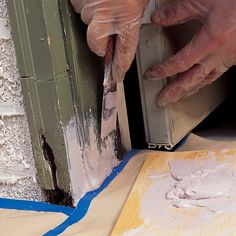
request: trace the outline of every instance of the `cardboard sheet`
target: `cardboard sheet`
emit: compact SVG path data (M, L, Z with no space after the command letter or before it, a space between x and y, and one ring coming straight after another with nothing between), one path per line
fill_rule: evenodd
M88 213L84 219L80 222L74 225L69 228L61 235L70 236L78 235L79 232L84 236L96 235L97 236L109 236L111 232L125 202L131 190L135 180L148 153L152 153L152 151L143 151L133 158L123 171L117 178L114 182L112 182L104 192L94 200ZM181 151L195 150L222 149L230 149L236 147L236 140L229 141L219 140L217 141L198 136L194 134L190 134L186 142L178 149Z
M1 209L0 212L0 235L15 236L41 236L47 232L49 230L55 227L67 218L67 215L60 213L38 212L33 211L11 210Z
M78 223L73 225L69 228L63 233L61 235L71 236L77 235L90 236L94 235L99 236L106 236L110 235L116 221L132 187L143 163L146 153L144 150L131 160L125 168L117 178L92 202L90 209L88 213L82 221Z
M71 236L81 235L86 236L90 236L94 235L99 236L109 236L119 216L123 206L126 201L140 170L145 159L149 153L153 151L142 151L133 158L131 160L125 168L119 175L98 197L93 200L88 213L83 220L71 226L63 233L60 235ZM9 210L0 210L0 230L2 235L16 235L14 230L17 230L17 235L21 236L25 235L34 236L42 235L64 221L68 217L61 213L51 213L29 212ZM204 138L193 134L190 134L185 144L178 149L182 151L187 150L228 149L236 148L236 140L229 141L221 140L223 141Z
M236 148L236 137L234 140L234 138L227 140L223 138L208 138L199 136L195 134L191 133L186 141L183 145L183 146L178 149L178 151L185 151L204 150L225 149L232 149Z
M133 236L135 235L150 236L154 235L159 236L169 235L167 236L188 235L196 236L213 235L221 236L226 235L230 236L236 234L236 212L228 212L228 211L217 214L210 213L211 217L205 212L207 210L203 207L182 208L171 207L164 201L158 206L158 202L165 196L165 192L160 194L161 198L157 198L160 190L156 187L162 185L168 189L167 181L165 182L166 177L170 170L168 165L169 161L181 161L191 163L188 161L210 161L213 155L219 165L225 164L230 160L230 166L236 167L236 149L232 150L218 151L192 151L169 153L171 152L159 152L148 154L143 166L128 198L123 208L120 216L111 235L112 236Z

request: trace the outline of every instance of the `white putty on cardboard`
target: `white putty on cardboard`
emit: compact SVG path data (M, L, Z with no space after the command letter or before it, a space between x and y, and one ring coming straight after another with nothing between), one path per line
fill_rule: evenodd
M222 213L236 213L236 177L235 170L231 167L230 163L224 163L217 161L213 158L209 158L208 160L177 160L169 162L170 172L162 175L158 174L152 174L148 177L152 179L152 184L143 197L140 210L140 217L144 220L145 225L154 224L162 224L169 227L192 226ZM194 222L188 218L186 213L186 218L182 211L179 215L173 209L175 208L190 209L197 208L201 209L201 213L198 220Z

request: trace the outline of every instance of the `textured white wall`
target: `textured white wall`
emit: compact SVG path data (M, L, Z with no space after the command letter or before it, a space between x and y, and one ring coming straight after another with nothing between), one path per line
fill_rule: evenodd
M0 197L19 198L39 200L43 199L41 191L35 179L35 169L29 132L27 120L23 106L23 100L20 83L18 69L17 69L15 53L12 37L10 32L10 28L6 4L6 0L0 0Z

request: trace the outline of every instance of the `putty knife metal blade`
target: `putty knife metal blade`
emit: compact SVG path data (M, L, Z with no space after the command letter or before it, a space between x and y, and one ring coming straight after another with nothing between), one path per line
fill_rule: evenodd
M105 69L103 87L104 87L103 96L102 112L101 123L101 138L103 139L110 135L112 132L116 132L117 128L117 85L116 81L113 80L112 75L112 65L114 53L115 41L114 37L111 37L109 41L107 53L105 57Z

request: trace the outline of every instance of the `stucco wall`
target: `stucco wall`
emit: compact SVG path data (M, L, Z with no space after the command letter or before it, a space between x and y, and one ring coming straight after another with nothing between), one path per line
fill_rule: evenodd
M19 75L17 68L14 46L10 30L9 20L7 13L6 0L0 0L0 197L6 197L42 200L43 198L41 191L36 181L35 174L36 173L34 163L30 138L27 120L24 110Z

